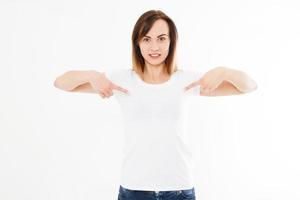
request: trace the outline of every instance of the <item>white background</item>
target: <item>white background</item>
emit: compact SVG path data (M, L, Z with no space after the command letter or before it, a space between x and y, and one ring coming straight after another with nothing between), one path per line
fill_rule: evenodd
M191 146L196 161L195 178L196 182L195 189L197 199L202 200L293 200L300 199L299 122L299 89L300 15L300 7L298 1L258 0L160 1L90 1L53 0L45 1L23 0L0 0L0 92L0 200L39 200L43 199L56 200L92 200L96 199L115 200L118 194L123 136L120 108L115 98L104 99L94 94L65 92L54 87L53 82L57 76L69 70L87 70L92 69L103 71L110 69L131 67L131 35L135 22L141 14L152 9L160 9L173 19L178 29L179 37L179 46L178 59L180 68L206 71L220 65L245 71L258 83L258 90L244 95L221 97L196 97L191 100L188 123Z

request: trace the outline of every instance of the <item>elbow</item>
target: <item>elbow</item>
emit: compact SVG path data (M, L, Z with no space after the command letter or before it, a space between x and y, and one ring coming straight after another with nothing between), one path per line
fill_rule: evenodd
M254 80L251 80L249 86L250 84L251 91L253 91L257 90L258 87L257 84Z
M53 83L53 86L59 89L62 89L62 85L61 81L59 77L57 77Z
M247 93L252 92L258 89L257 83L255 81L251 80L252 81L249 81L247 85L247 89L244 91L243 92L243 93Z
M58 78L57 77L53 83L53 86L57 88L61 88L59 86Z
M257 90L258 87L256 83L254 82L253 90L251 91Z

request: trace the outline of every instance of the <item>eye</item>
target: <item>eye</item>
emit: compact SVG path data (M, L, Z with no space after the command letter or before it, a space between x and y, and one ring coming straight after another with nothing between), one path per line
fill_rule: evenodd
M160 40L163 41L166 39L164 37L160 37Z
M142 40L148 42L149 40L149 38L145 38Z

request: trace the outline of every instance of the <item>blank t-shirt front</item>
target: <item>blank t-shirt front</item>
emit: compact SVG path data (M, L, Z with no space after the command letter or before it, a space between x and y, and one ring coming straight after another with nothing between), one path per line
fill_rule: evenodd
M127 94L117 90L113 90L113 94L120 105L122 113L124 125L124 149L121 170L121 185L126 188L134 190L163 191L190 189L194 187L193 171L194 165L192 154L187 144L185 122L188 98L192 96L200 96L200 85L184 92L184 87L193 82L201 78L202 73L195 70L188 70L178 69L171 77L168 81L161 83L147 83L142 80L135 71L129 68L127 69L112 69L105 72L106 77L114 83L128 90L130 94Z

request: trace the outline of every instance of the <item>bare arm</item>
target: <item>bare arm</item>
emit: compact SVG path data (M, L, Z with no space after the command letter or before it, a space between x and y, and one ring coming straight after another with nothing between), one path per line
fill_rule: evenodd
M108 79L106 78L105 73L106 72L99 72L95 70L82 71L74 70L73 71L69 71L56 78L54 82L54 86L65 91L73 92L77 92L94 93L98 94L103 98L107 98L113 95L113 90L118 90L127 94L128 94L128 90L112 82Z
M218 67L210 71L211 74L207 73L205 77L201 80L200 79L200 84L206 85L203 90L200 94L203 96L220 96L231 95L242 94L246 93L251 92L257 89L257 85L255 81L243 71L237 70L231 68L223 67ZM209 80L206 79L211 79Z
M257 85L255 81L248 76L245 72L225 67L217 67L205 73L203 77L187 86L185 89L187 90L193 87L199 86L199 84L201 88L200 93L201 96L222 96L242 94L246 93L251 92L257 89Z
M97 75L104 74L104 73L93 70L86 71L72 70L73 71L68 71L61 75L57 77L55 81L54 82L54 86L65 91L74 92L82 92L93 93L97 93L92 87L90 83L91 79Z
M200 95L203 96L221 96L236 95L244 93L242 92L236 88L233 84L227 81L223 81L217 88L210 93L209 92L208 94L206 90L200 90Z

